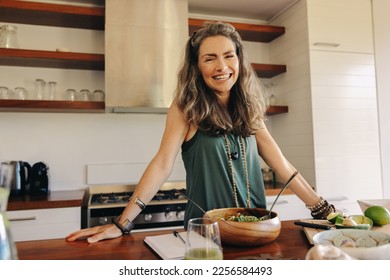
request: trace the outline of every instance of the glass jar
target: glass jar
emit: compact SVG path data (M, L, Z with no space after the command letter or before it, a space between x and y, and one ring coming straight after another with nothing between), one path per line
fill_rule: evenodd
M4 25L0 27L0 47L3 48L19 48L19 46L17 38L17 27L12 25Z

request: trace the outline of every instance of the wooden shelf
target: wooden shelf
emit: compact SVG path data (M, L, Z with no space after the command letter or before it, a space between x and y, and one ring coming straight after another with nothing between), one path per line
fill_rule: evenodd
M267 116L271 116L279 114L288 113L288 106L272 106L271 104L267 110L266 114Z
M34 50L12 49L0 48L0 65L15 66L40 67L51 68L77 69L90 70L95 70L104 71L104 55L100 54L92 54L68 52L64 52L42 51Z
M0 17L1 21L5 22L27 24L52 26L99 30L104 30L105 19L105 8L95 7L86 7L66 5L42 3L10 0L0 0Z
M228 22L233 25L239 33L242 39L245 41L263 42L265 43L270 42L277 38L281 36L285 33L285 27L266 25L248 24L244 23ZM204 22L209 21L204 19L195 19L189 18L188 22L189 24L189 35L192 36L193 32L197 30L203 26Z
M278 75L286 72L287 70L286 66L284 65L264 64L260 64L252 63L251 65L256 72L259 77L264 78L271 78Z
M105 102L96 102L74 101L54 101L44 100L40 101L36 100L17 100L9 99L7 100L0 100L0 111L3 112L70 112L74 113L76 112L99 113L105 113Z

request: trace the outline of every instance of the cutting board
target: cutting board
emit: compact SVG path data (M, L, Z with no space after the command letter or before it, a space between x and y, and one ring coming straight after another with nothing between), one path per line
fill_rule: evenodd
M310 244L314 245L313 238L317 233L324 231L325 230L319 229L305 227L303 227L303 230L310 243ZM326 220L306 219L300 221L305 222L316 224L320 224L324 225L331 226L331 230L333 230L337 228L330 222ZM384 226L373 226L371 230L383 232L390 235L390 224L388 224Z

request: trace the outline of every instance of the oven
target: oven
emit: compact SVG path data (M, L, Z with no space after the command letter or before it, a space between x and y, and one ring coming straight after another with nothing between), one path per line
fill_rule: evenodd
M180 181L178 182L166 182L160 189L153 198L146 206L133 222L135 226L133 230L144 229L156 229L176 227L178 228L183 227L184 221L184 216L187 200L183 194L185 194L185 182ZM102 186L89 186L87 190L82 209L81 227L84 228L112 223L112 219L118 219L126 206L135 189L136 185L118 185Z

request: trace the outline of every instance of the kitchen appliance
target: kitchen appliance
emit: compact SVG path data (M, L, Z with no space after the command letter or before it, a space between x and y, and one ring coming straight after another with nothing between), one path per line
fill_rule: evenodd
M32 194L45 194L49 193L49 176L48 172L49 168L44 162L36 162L31 168L30 192Z
M134 229L149 229L167 227L182 227L184 224L184 216L187 199L182 194L185 190L185 182L177 181L179 182L166 182L133 222L135 225ZM107 224L111 223L112 219L116 219L120 216L127 204L136 186L137 185L115 185L113 186L89 186L86 192L82 209L82 216L81 227L84 228Z
M23 194L29 191L30 187L31 171L31 166L28 162L22 161L10 161L6 162L2 162L3 167L7 167L12 171L11 178L11 182L10 195L18 195Z

